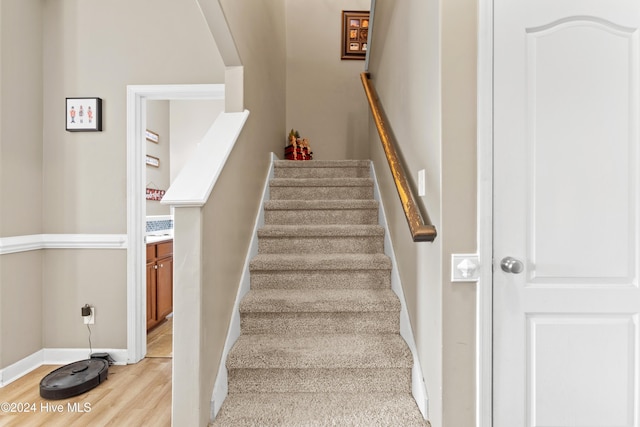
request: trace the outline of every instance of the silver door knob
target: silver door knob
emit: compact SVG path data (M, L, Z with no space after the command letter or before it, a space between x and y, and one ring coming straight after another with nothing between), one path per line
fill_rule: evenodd
M512 257L506 257L502 259L500 264L501 268L504 272L515 274L519 274L524 270L524 266L522 262Z

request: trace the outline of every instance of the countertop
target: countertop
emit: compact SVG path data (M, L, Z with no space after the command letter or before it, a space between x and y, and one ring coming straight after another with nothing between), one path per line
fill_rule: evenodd
M148 235L144 238L147 244L151 244L160 242L164 241L173 240L173 234L164 234L160 235Z

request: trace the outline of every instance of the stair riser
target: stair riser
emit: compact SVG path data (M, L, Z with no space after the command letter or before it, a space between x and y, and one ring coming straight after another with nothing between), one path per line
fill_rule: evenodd
M373 186L317 187L307 186L294 186L290 187L282 186L270 186L270 198L273 200L341 200L356 199L360 200L373 198Z
M362 224L378 224L378 211L373 209L351 209L347 210L265 210L265 224L270 225L274 224L283 225L297 224L320 225L345 224L351 225Z
M384 270L334 271L305 271L300 271L252 271L250 277L252 289L378 289L390 287L390 270Z
M275 238L267 237L263 237L259 239L259 253L321 253L325 254L334 253L384 253L384 236L354 237L301 237L279 237Z
M274 167L274 177L277 178L366 178L370 177L370 172L368 167L339 167L333 168L329 167L323 168L288 168Z
M341 369L229 369L228 375L229 384L228 389L229 393L284 393L289 392L306 393L328 393L332 392L365 393L385 392L396 393L409 393L411 389L411 368L354 369L343 368Z
M399 333L399 312L362 312L356 313L341 312L337 313L241 313L241 329L243 334L263 334L292 335L297 334L301 335L314 334L342 334L361 333L374 334Z

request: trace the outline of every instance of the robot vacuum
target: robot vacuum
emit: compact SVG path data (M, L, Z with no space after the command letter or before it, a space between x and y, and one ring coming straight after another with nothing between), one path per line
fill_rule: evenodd
M45 399L56 400L63 399L79 395L88 391L94 388L107 379L109 363L107 360L99 358L93 358L85 360L77 361L54 370L43 378L40 383L40 396Z

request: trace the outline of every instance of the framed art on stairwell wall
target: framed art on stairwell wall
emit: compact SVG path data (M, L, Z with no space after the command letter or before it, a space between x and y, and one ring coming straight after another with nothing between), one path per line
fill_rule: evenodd
M369 11L342 11L342 27L341 50L341 59L348 59L365 60L368 46L368 38L370 19Z

